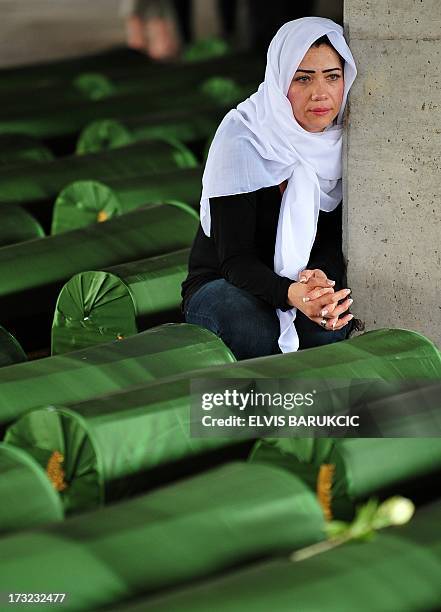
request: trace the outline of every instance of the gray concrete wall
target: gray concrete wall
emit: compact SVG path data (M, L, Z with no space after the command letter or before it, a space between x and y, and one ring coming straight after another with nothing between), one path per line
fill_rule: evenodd
M350 99L345 161L345 250L348 262L348 280L354 296L354 312L366 322L368 329L391 326L409 328L423 333L441 346L441 209L440 205L441 179L441 0L345 0L345 23L351 48L358 64L359 74Z

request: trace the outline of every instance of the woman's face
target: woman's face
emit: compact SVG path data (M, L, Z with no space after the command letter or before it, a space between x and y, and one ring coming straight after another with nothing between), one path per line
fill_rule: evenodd
M344 89L344 82L342 65L340 57L334 49L326 44L318 47L311 47L304 56L294 76L287 95L292 107L294 116L301 127L310 132L321 132L334 121L340 110L342 102Z

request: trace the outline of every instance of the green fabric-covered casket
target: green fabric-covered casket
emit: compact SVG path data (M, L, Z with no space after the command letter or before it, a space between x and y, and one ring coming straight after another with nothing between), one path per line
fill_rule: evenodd
M199 168L188 168L155 174L149 173L134 177L113 179L102 181L91 180L85 181L76 181L65 187L56 199L53 212L51 233L55 234L86 226L118 216L149 203L173 200L186 202L195 206L201 194L202 170Z
M0 216L1 220L0 229L0 246L4 246L44 237L44 231L40 223L29 213L24 209L18 206L2 204L0 208Z
M66 104L105 99L119 93L117 87L108 76L97 72L82 72L64 85L48 82L26 88L20 87L18 91L13 89L7 92L3 92L1 116L15 115L19 112L26 113L31 109L52 108L56 106L62 107Z
M4 367L10 365L27 361L27 357L26 354L21 346L14 336L1 326L0 327L0 367Z
M112 220L89 227L0 249L0 304L4 323L25 347L32 340L37 340L39 331L45 334L47 328L47 338L39 338L45 347L49 345L50 322L52 318L57 296L63 285L71 276L83 270L105 267L165 253L187 247L191 244L198 224L194 211L188 207L169 205L152 205ZM38 328L33 328L32 333L25 332L27 317L42 316Z
M186 277L189 249L184 249L169 254L116 266L107 270L83 272L76 275L68 281L61 291L57 301L52 329L52 354L57 354L132 335L155 324L182 318L178 314L181 301L181 284Z
M20 165L31 162L41 162L53 160L53 154L48 148L40 142L32 138L25 135L15 134L0 135L0 169L4 166Z
M65 523L3 538L0 548L0 589L5 592L68 592L63 609L76 611L97 610L109 605L123 602L130 598L215 574L244 562L288 552L323 538L323 516L312 495L300 481L288 473L266 466L232 463L144 496L100 511L69 519Z
M194 325L182 324L171 324L155 328L126 339L59 356L51 357L0 369L0 426L9 423L29 410L52 403L67 403L78 402L147 382L159 378L191 370L235 362L233 355L218 337L209 331Z
M210 110L206 111L202 109L195 114L188 110L165 113L153 113L144 117L125 120L99 120L92 123L83 130L79 137L76 150L78 154L86 154L104 150L116 148L144 140L164 137L177 139L183 142L189 143L207 138L213 134L220 122L225 111L217 110Z
M34 459L25 452L15 447L0 442L0 535L10 532L61 520L64 515L60 497L49 480L48 476Z
M320 439L311 440L282 438L258 441L250 457L251 462L264 463L287 469L307 483L310 488L316 492L327 518L347 519L353 515L357 503L373 495L383 497L393 493L409 493L414 489L417 495L421 493L421 488L434 478L441 479L441 438L351 438L342 440Z
M196 167L197 163L191 152L180 143L161 141L148 141L121 148L80 157L76 156L57 159L53 161L22 165L17 167L0 170L0 202L27 204L34 202L49 201L53 202L62 189L70 183L77 180L95 180L127 178L179 168Z
M292 562L283 559L254 565L244 569L233 571L228 575L162 596L118 607L119 612L207 612L244 612L291 611L320 612L420 612L439 610L441 599L441 501L418 511L411 523L401 527L393 527L383 531L370 541L350 543L301 562Z
M143 53L124 47L117 47L93 54L71 58L15 67L4 68L0 70L0 91L7 91L42 87L56 83L66 83L85 71L90 72L103 71L107 72L124 71L136 68L143 70L148 69L151 64Z
M401 329L380 329L363 334L345 341L295 352L246 360L226 369L224 378L254 378L335 380L340 379L350 384L352 380L363 379L372 379L390 381L413 379L422 379L439 380L441 373L441 353L430 340L417 332ZM351 401L358 399L354 396Z

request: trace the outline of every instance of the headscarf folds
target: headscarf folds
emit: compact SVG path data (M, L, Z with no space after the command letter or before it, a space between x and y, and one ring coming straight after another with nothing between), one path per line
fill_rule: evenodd
M286 23L277 33L269 46L265 78L258 91L227 114L219 126L210 149L204 173L201 203L201 224L205 234L210 235L210 198L250 192L289 181L282 198L275 246L274 269L277 274L296 280L300 271L306 267L315 237L319 211L332 211L341 202L342 150L342 119L348 93L356 75L355 62L344 38L341 26L325 18L307 17ZM342 106L335 124L322 132L314 133L306 131L296 122L287 94L295 72L312 43L326 34L332 45L345 61L345 82ZM296 351L299 344L294 324L296 313L294 308L285 312L277 310L280 323L279 345L282 352Z

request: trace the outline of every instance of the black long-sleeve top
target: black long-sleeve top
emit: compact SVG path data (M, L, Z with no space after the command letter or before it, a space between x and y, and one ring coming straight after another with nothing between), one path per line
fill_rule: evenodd
M210 198L211 228L211 237L206 237L200 225L191 251L189 262L189 274L182 286L182 293L184 308L190 297L204 284L223 277L232 284L267 302L272 306L284 310L292 308L287 302L288 288L293 281L274 272L273 264L277 227L281 202L281 193L278 185L249 193L214 198Z

